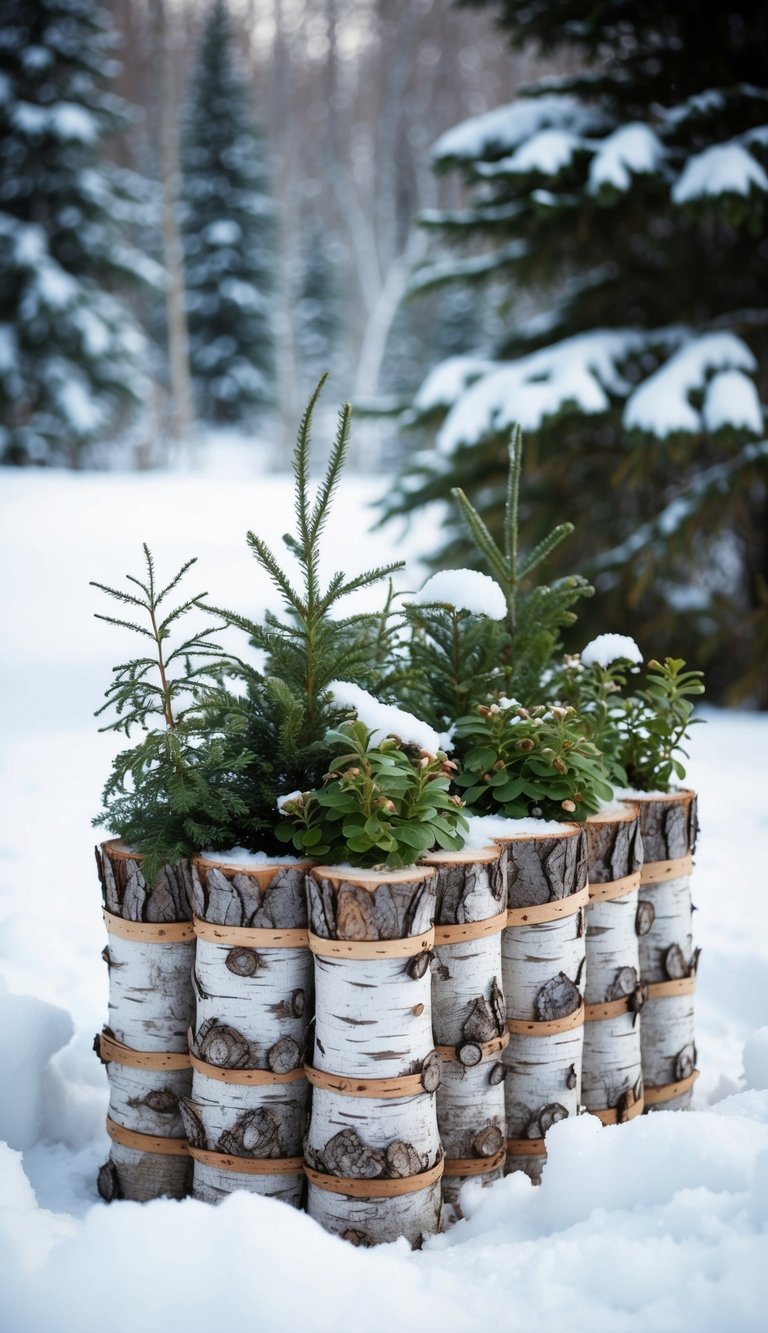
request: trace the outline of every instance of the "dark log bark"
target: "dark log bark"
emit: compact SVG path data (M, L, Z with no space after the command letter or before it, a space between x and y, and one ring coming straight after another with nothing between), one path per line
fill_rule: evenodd
M238 867L202 858L193 858L191 869L193 887L192 892L195 915L215 924L266 929L302 928L307 925L305 878L308 863Z
M639 808L628 802L624 809L618 813L614 811L589 817L585 825L587 844L589 883L606 883L622 879L640 870L643 862L643 845L640 829Z
M575 825L572 830L560 835L540 835L510 839L504 843L507 857L508 906L512 908L532 906L568 897L584 888L587 881L587 850L586 833Z
M96 859L104 906L110 912L127 920L160 923L189 920L192 914L189 892L191 883L189 866L184 861L175 866L167 865L162 867L153 886L148 886L141 870L143 858L140 853L131 853L120 840L110 840L95 848Z

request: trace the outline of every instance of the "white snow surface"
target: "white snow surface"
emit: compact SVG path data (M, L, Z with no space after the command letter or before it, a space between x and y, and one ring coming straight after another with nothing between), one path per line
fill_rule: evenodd
M758 437L763 431L763 410L755 382L738 370L728 370L716 374L708 383L702 408L702 420L706 431L714 433L724 428L743 429Z
M642 653L635 641L630 636L610 633L606 633L598 636L587 644L580 655L581 663L585 666L597 664L605 669L617 660L626 660L632 663L643 663Z
M510 839L526 837L533 835L552 836L574 829L572 823L530 818L511 818L501 815L487 815L485 816L469 816L467 820L468 826L464 847L471 849L479 849L492 844L495 839Z
M680 205L700 199L725 194L748 196L753 189L768 194L768 173L747 149L737 142L723 144L711 146L690 158L673 186L672 197L674 203Z
M94 1191L97 1166L106 1158L106 1078L90 1047L108 1012L103 925L89 824L117 739L97 733L93 717L122 636L91 617L100 604L87 579L114 582L137 568L138 541L147 539L163 572L197 549L201 557L195 589L208 587L211 599L255 612L274 596L257 574L241 535L250 525L275 542L289 523L289 482L278 476L79 476L6 474L0 488L0 566L14 575L0 581L0 689L5 704L0 755L0 1062L3 1073L0 1130L11 1146L0 1148L0 1325L10 1333L103 1333L107 1308L110 1333L212 1333L295 1333L298 1328L327 1333L421 1333L432 1326L446 1333L549 1333L560 1326L572 1333L754 1333L763 1329L768 1290L768 1036L762 999L768 991L768 935L758 872L768 854L764 756L768 748L768 717L711 711L692 735L689 783L699 790L702 831L694 869L695 931L703 952L695 994L700 1076L691 1113L663 1112L605 1129L591 1116L562 1121L547 1136L549 1158L539 1190L517 1174L484 1191L473 1183L464 1191L465 1220L415 1254L402 1242L375 1250L357 1249L323 1233L306 1214L238 1192L218 1208L193 1201L103 1205ZM387 558L382 534L363 537L365 504L384 483L343 482L328 565L351 570Z
M399 707L381 702L367 691L353 683L339 680L330 683L329 689L338 707L354 709L359 720L363 722L371 733L373 743L377 744L388 737L397 737L406 744L416 745L432 753L446 749L450 743L447 735L439 733L427 723Z
M639 121L622 126L602 140L590 165L588 183L589 192L596 193L604 184L624 192L630 188L633 175L653 174L657 171L664 156L664 148L657 136L648 126Z
M512 103L464 121L442 134L433 147L433 159L438 160L450 159L473 159L490 150L511 150L544 130L564 128L573 133L587 133L600 128L603 122L602 114L575 98L564 95L548 95L532 99L522 98Z
M703 388L708 372L734 369L754 373L757 368L755 357L745 342L732 333L724 332L690 338L655 372L641 384L627 400L623 416L623 424L627 430L637 430L662 438L678 431L697 432L701 429L700 414L689 400L690 393ZM728 405L719 401L727 415L719 420L721 426L731 419L727 414ZM737 401L737 415L741 415L741 403Z
M272 865L278 866L288 864L296 864L303 859L292 855L279 854L271 856L263 852L254 852L242 847L234 847L230 849L219 851L207 849L199 854L208 859L230 866L239 866L245 868Z
M506 611L506 601L500 585L489 576L475 570L463 569L441 570L426 581L421 589L407 600L415 605L426 605L437 603L446 603L457 609L499 620L504 618Z

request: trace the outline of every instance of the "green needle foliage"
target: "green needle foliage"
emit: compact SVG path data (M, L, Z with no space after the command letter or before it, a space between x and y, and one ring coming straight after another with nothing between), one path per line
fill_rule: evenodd
M519 549L519 506L523 448L520 427L514 426L509 443L509 462L501 544L497 543L483 519L460 487L452 490L476 548L486 562L489 572L500 585L505 595L507 612L504 636L498 640L499 658L504 692L526 703L536 702L543 676L560 647L560 630L577 620L572 607L580 598L592 595L594 590L585 579L577 575L560 578L551 584L531 583L531 576L574 529L571 523L560 523L526 556L521 557Z
M252 818L248 836L272 837L276 798L288 791L318 786L328 765L328 747L323 738L339 715L328 688L332 680L341 679L366 686L379 680L389 644L386 622L392 595L390 588L384 613L339 615L338 606L344 597L389 578L404 562L395 562L350 577L339 570L325 583L320 576L321 539L327 524L348 449L351 409L346 403L340 411L336 436L325 473L313 499L309 479L312 416L325 381L324 375L312 395L301 422L293 461L295 529L282 540L298 567L298 579L286 569L262 537L251 531L246 536L254 557L283 597L283 616L267 615L263 624L226 609L208 608L248 634L251 644L267 653L265 671L238 667L245 689L241 699L227 697L219 701L218 720L225 729L235 726L238 739L253 756L246 773L252 798Z
M158 587L151 551L144 544L144 578L126 575L129 587L117 589L93 580L92 585L128 609L125 616L97 614L97 618L139 636L147 651L115 667L105 702L95 716L114 708L115 717L100 730L120 732L129 738L134 727L142 731L141 739L115 757L103 794L103 810L93 824L105 823L145 856L143 871L150 884L163 865L204 847L231 846L233 824L247 813L247 801L241 788L241 777L250 757L244 748L235 754L222 734L210 730L205 713L206 703L220 696L222 671L234 662L214 640L219 626L208 626L183 635L172 647L172 637L183 618L195 611L204 611L202 592L168 609L163 605L196 561L189 559L165 587Z
M508 642L504 627L484 617L450 606L409 605L405 612L411 633L408 645L409 669L405 672L398 693L402 701L420 717L439 729L446 727L480 700L491 697L499 681L499 662Z
M277 829L280 840L311 856L363 866L382 865L393 868L413 865L421 855L434 848L461 849L466 824L460 798L448 792L454 767L442 753L432 755L390 737L374 746L369 729L360 721L343 723L324 738L327 745L345 752L333 760L334 770L325 775L324 785L317 790L299 793L283 804L284 823Z

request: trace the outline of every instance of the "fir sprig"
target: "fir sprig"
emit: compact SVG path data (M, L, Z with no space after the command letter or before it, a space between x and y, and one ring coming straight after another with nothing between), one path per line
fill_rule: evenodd
M542 677L560 646L560 629L575 622L574 605L580 598L593 595L594 590L582 576L575 575L559 579L551 584L530 584L531 576L574 529L571 523L560 523L521 560L519 550L518 517L523 453L522 433L516 424L511 431L502 542L498 544L478 512L460 487L452 490L475 546L504 592L507 610L505 630L508 642L499 644L504 692L527 703L533 702L539 693Z

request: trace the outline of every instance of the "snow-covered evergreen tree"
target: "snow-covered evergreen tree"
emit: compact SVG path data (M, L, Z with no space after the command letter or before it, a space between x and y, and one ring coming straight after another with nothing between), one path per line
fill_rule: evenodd
M275 399L275 376L272 288L275 265L275 213L270 194L265 147L250 110L248 85L237 67L230 17L224 0L215 0L205 28L184 127L182 154L182 219L191 364L200 418L219 423L248 423Z
M459 484L482 499L491 522L500 512L508 425L519 421L531 445L525 519L532 539L557 517L573 518L578 531L567 558L596 579L599 593L588 612L617 627L653 626L655 654L676 650L710 667L710 684L720 693L738 677L744 695L768 704L764 662L768 646L768 446L764 438L764 402L768 394L768 241L768 91L764 55L768 41L768 12L744 0L706 12L692 0L661 6L651 0L587 7L573 0L467 0L478 7L495 7L515 46L566 47L583 57L580 73L539 84L510 104L445 132L433 149L436 168L462 170L471 193L468 207L425 217L460 253L445 248L415 279L416 286L492 279L504 292L506 335L486 355L452 358L435 367L416 396L411 419L439 427L434 462L408 481L390 508L408 511Z
M155 279L156 267L127 243L126 234L139 219L143 190L138 179L102 161L102 141L124 122L124 107L107 87L114 69L114 36L99 0L5 0L0 9L0 460L14 464L82 463L89 444L110 434L125 418L127 408L144 398L148 387L142 371L145 339L115 292L138 277Z

